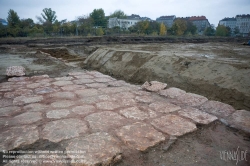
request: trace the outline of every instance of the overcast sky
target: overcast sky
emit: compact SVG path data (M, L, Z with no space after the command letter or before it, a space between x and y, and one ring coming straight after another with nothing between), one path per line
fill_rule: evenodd
M234 17L238 14L250 14L250 0L0 0L0 18L7 18L9 9L16 11L20 18L32 18L36 23L37 21L36 16L41 16L42 10L45 8L52 8L56 13L57 17L59 21L65 19L69 21L74 20L79 16L87 15L93 11L93 9L97 9L101 8L105 10L104 11L106 16L119 9L123 11L128 15L134 14L138 14L142 17L145 16L155 20L157 17L165 15L175 15L178 17L195 16L199 16L203 15L206 16L210 23L216 26L220 20L226 17Z

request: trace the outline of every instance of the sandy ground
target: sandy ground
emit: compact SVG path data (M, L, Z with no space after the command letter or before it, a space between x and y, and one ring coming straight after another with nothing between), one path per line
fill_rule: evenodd
M236 108L244 108L249 110L250 106L247 102L250 95L250 47L226 43L184 44L156 44L120 45L96 46L100 48L92 54L105 50L109 53L113 51L117 57L133 52L134 59L128 60L125 66L120 65L121 63L114 64L114 61L118 62L119 58L110 62L106 55L105 63L97 67L97 65L87 66L91 69L97 69L103 72L122 79L139 84L147 80L158 80L183 89L192 92L203 95L211 99L216 99L231 104ZM150 166L155 165L159 166L178 165L237 165L250 165L250 136L240 131L229 128L217 121L207 127L200 126L196 132L184 136L173 143L170 147L164 142L156 147L149 150L145 153L140 153L133 151L126 151L122 162L115 164L119 166L128 166L132 165L139 166ZM66 63L61 60L56 60L41 53L37 52L38 48L28 48L24 46L9 46L8 45L0 47L0 82L6 81L5 73L6 67L14 65L23 65L27 70L27 76L47 74L53 77L64 76L69 72L82 70L82 62L77 62ZM240 152L247 150L247 158L242 161L232 160L225 161L220 155L222 151L237 151L238 148ZM118 70L112 70L108 67L116 67L126 67L126 71ZM74 52L82 57L86 57L86 54ZM80 50L75 47L70 49ZM94 61L89 61L89 63L94 63ZM101 58L98 62L102 62Z

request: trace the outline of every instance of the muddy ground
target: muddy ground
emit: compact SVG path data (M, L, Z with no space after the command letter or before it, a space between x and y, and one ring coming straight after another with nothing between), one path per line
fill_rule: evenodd
M152 80L158 80L166 83L170 86L178 87L187 91L200 94L210 99L218 100L232 105L237 109L245 109L250 111L250 47L241 45L241 42L231 43L225 42L175 43L126 44L106 44L99 45L97 44L89 46L78 44L66 45L34 44L30 43L26 44L21 44L5 43L0 45L0 82L6 81L5 71L8 66L17 65L21 65L26 68L28 76L47 74L53 77L66 76L68 72L75 71L90 70L95 69L114 77L138 84ZM124 153L122 162L115 164L118 166L141 166L198 165L250 165L250 135L237 130L232 129L217 121L206 127L202 126L195 132L184 136L176 141L170 146L163 142L155 148L152 148L145 153L128 150ZM238 152L247 151L246 156L242 161L227 159L227 155L221 158L222 151L227 152Z

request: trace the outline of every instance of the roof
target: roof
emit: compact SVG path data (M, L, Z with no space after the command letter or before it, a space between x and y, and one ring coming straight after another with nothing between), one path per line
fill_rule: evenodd
M127 16L128 19L140 19L141 17L139 15L133 14L131 16Z
M236 21L236 18L232 17L233 18L225 18L219 21Z
M157 17L157 21L159 18L160 20L165 19L175 19L175 15L170 15L172 16L160 16L158 19Z
M245 14L241 15L236 15L236 17L246 18L250 18L250 14Z
M189 19L187 20L192 21L197 21L202 20L206 20L208 19L204 16L192 16L187 18Z

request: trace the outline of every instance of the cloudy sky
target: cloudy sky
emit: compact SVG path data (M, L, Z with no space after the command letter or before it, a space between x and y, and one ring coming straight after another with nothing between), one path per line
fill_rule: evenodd
M160 16L165 15L175 15L178 17L195 16L199 16L203 15L206 16L210 23L216 26L220 20L226 17L234 17L238 14L250 14L250 0L0 0L0 18L7 18L9 9L16 11L20 18L32 18L36 23L37 21L36 16L41 16L42 10L45 8L52 8L52 10L56 11L56 14L59 21L65 19L69 21L76 19L79 16L87 15L93 11L93 9L97 9L101 8L104 9L105 15L108 15L115 11L119 9L123 11L128 15L134 14L138 14L141 16L146 16L155 19Z

